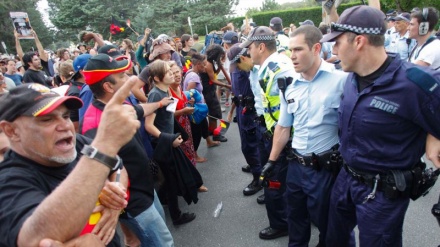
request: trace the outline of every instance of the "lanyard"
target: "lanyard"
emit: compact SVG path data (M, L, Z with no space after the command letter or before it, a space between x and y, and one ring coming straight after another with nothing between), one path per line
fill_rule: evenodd
M432 36L427 40L426 41L419 50L414 56L414 60L417 59L418 56L423 48L427 45L434 40L435 40L435 37ZM417 48L417 46L415 46L412 51L410 56L408 58L408 62L410 62L412 56Z

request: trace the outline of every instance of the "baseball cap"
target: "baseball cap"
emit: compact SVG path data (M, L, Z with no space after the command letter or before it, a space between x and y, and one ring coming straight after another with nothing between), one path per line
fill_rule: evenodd
M106 54L114 58L119 58L117 57L123 56L123 55L119 50L117 46L113 45L105 45L98 49L98 54Z
M32 117L43 116L49 114L59 106L63 104L69 109L72 110L78 109L82 107L83 103L78 97L72 96L61 96L57 93L52 91L47 87L37 83L26 83L11 89L0 97L0 120L5 120L11 122L21 116L34 116Z
M231 31L227 31L223 36L223 40L222 38L223 43L232 44L230 45L235 44L238 42L238 34L235 32Z
M383 35L387 29L385 25L385 16L380 10L364 5L360 5L349 8L344 11L337 22L331 24L331 32L323 37L319 42L325 42L334 41L337 37L345 32L352 32L358 34L362 34Z
M256 27L251 30L246 41L239 46L242 48L246 48L250 46L254 41L271 41L276 39L275 36L274 32L268 27L264 26L258 26L260 27Z
M276 25L282 25L282 19L278 17L273 17L270 21L270 27L272 27Z
M406 22L410 22L411 17L409 13L405 12L403 13L402 13L392 18L396 21L402 21L402 20Z
M81 54L74 59L73 64L74 71L77 72L83 69L87 63L89 59L89 58L93 57L89 54Z
M302 22L299 22L300 25L308 25L315 26L313 21L308 19Z
M109 75L119 73L128 70L131 66L131 61L127 59L118 60L106 54L99 54L89 58L89 59L82 72L85 78L86 84L92 85L100 81Z
M23 62L20 61L16 62L16 66L15 64L16 69L20 69L18 68L23 67L22 63Z
M247 50L247 48L241 48L239 43L235 44L228 50L227 55L229 60L231 64L236 63L240 57L241 56L245 54Z
M75 72L75 74L71 77L74 78L79 72L80 74L80 70L83 70L89 59L89 58L93 57L89 54L81 54L74 59L73 64L73 68Z

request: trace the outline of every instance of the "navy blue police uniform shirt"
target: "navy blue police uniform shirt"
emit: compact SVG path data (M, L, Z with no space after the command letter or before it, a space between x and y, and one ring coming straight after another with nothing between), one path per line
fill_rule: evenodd
M356 169L366 171L381 172L393 169L407 170L413 167L425 152L425 148L427 132L440 139L440 71L434 71L427 68L422 68L392 56L392 61L383 74L372 84L360 92L358 92L356 76L351 72L345 85L343 96L339 110L340 151L346 163Z

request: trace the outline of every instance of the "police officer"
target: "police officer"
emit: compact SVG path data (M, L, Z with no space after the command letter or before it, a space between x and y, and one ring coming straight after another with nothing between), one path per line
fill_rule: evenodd
M409 13L402 13L394 17L394 27L396 31L392 35L390 43L386 50L388 52L399 53L401 60L407 60L416 42L414 39L409 39L409 33L407 30L411 18Z
M343 162L339 159L338 144L338 133L337 112L347 74L335 69L334 65L326 62L320 58L321 45L319 42L322 37L321 31L313 25L303 25L295 30L291 35L289 47L291 52L291 57L296 73L292 82L281 96L281 104L280 117L275 130L269 162L276 160L288 141L291 127L295 129L292 141L292 158L289 163L286 181L287 186L285 195L287 203L287 213L289 236L289 246L307 246L310 239L310 222L317 226L320 232L319 241L319 246L325 246L325 238L327 230L327 223L330 194L335 177Z
M360 246L402 246L402 228L410 197L420 193L414 185L419 182L423 166L419 161L424 152L428 133L440 139L440 72L436 72L404 62L396 55L387 55L384 49L384 34L386 30L383 20L385 16L380 10L367 6L355 6L344 11L337 22L332 25L332 32L324 37L320 42L336 41L333 51L340 58L342 69L350 73L345 84L339 112L340 153L346 163L336 179L331 196L326 246L349 247L350 233L358 224Z
M288 48L289 40L289 39L284 33L283 28L282 19L278 17L273 17L270 21L269 27L275 32L277 49L278 53L287 55L288 57L290 56L290 52Z
M264 26L260 26L253 29L250 33L246 42L240 45L241 48L248 48L248 52L252 60L255 65L260 65L258 72L258 79L261 87L259 96L262 101L264 109L264 121L266 128L266 135L268 139L266 151L270 153L272 135L278 120L280 112L280 104L279 89L277 83L278 78L286 78L293 77L295 73L293 69L292 63L286 56L278 54L276 46L276 39L274 33L270 28ZM270 226L262 230L259 234L260 238L265 239L273 239L278 237L287 235L287 226L285 210L285 202L283 196L285 189L285 180L287 169L286 170L287 163L284 156L275 163L275 168L271 175L267 179L279 181L283 185L279 190L264 189L265 199Z
M256 111L254 105L254 95L252 92L249 79L249 71L242 70L237 65L237 61L239 58L236 53L237 50L242 50L237 43L238 35L234 32L227 32L223 39L225 48L228 50L227 54L230 65L229 69L231 77L233 98L232 99L236 112L236 117L240 135L241 145L241 149L246 161L250 168L253 178L250 184L244 188L243 193L246 196L253 195L262 189L261 185L258 183L261 172L261 166L258 143L259 145L259 136L257 132L257 124L254 120L256 119Z

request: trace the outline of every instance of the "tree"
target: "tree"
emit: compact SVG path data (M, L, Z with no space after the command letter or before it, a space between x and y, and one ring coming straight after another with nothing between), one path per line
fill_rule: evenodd
M265 0L263 3L261 8L259 9L262 11L270 11L279 10L281 6L282 5L278 4L275 0Z
M151 0L146 3L138 4L138 8L132 22L133 27L139 32L143 32L146 27L152 28L154 36L163 33L173 36L180 36L185 33L190 33L187 18L191 16L191 21L193 25L193 30L200 33L204 30L206 24L210 30L218 29L226 25L226 15L230 14L233 5L238 4L238 0Z
M0 30L2 30L1 41L4 41L7 47L9 53L15 53L15 41L12 22L10 18L9 12L20 11L27 12L29 17L32 28L36 31L40 40L44 47L46 47L53 42L53 32L45 26L42 17L40 13L36 8L37 0L30 0L26 2L26 5L23 5L22 2L11 0L3 0L0 4ZM21 40L21 44L25 52L29 50L33 47L35 48L35 44L33 40ZM3 47L0 51L4 52Z

